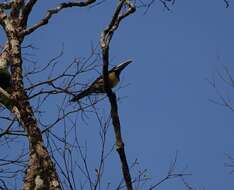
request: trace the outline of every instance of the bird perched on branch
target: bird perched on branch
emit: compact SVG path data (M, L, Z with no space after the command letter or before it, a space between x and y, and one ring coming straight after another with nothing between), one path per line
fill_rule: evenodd
M83 97L88 96L94 93L103 93L105 92L104 87L104 80L103 75L102 75L98 77L88 88L72 98L71 101L73 102L78 101L83 98ZM130 60L125 62L124 62L112 68L108 73L109 80L109 84L112 89L114 87L119 83L120 79L120 74L125 67L133 61Z
M7 68L0 68L0 87L8 93L11 93L11 76ZM2 94L0 94L0 103L9 109L11 108L11 100L4 95Z

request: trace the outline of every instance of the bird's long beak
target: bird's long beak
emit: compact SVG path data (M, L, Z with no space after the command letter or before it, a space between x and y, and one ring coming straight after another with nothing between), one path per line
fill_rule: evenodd
M132 60L127 60L129 61L126 61L116 66L115 70L122 71L126 66L132 62Z

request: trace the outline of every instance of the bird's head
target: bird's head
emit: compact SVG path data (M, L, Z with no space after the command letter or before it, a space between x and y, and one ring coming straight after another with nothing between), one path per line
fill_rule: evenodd
M133 61L130 60L126 61L116 66L111 70L114 71L119 78L119 76L120 74L123 69Z

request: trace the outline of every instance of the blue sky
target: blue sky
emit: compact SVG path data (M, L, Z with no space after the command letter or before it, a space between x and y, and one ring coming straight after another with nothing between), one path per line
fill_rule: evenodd
M178 168L188 167L188 172L194 174L188 180L196 187L216 190L221 189L232 189L234 185L233 180L234 176L230 176L229 170L223 166L226 161L225 153L233 153L234 141L233 115L229 110L210 103L209 98L216 99L216 92L205 79L212 76L218 69L222 69L221 64L227 65L232 69L234 41L232 21L234 17L233 8L225 9L223 1L178 1L169 13L157 2L150 10L147 15L143 15L143 10L125 20L111 42L111 57L114 64L129 58L133 59L134 63L128 67L122 76L124 84L130 84L127 88L121 89L118 96L128 96L120 102L120 114L127 154L130 163L137 157L142 168L148 169L151 176L155 181L167 171L168 166L175 155L176 151L179 151ZM50 24L31 36L33 42L40 50L39 61L46 60L58 52L64 42L65 52L63 59L69 62L76 56L86 57L89 52L91 43L97 44L101 32L108 22L115 4L110 1L102 6L87 10L85 9L79 10L73 9L64 11L53 19ZM158 189L164 189L170 187L176 189L183 186L179 183L172 181L163 185ZM86 138L95 139L96 134L90 134L90 126L95 127L94 123L85 129L84 135L88 134L93 136ZM40 10L44 6L42 3L35 15L35 19L44 13ZM116 161L116 173L113 178L120 172ZM90 149L94 142L91 141ZM114 154L112 159L117 159ZM93 80L97 76L92 76Z
M130 58L134 61L121 76L124 85L129 85L118 91L118 96L123 97L119 105L122 130L129 162L133 161L137 158L140 163L140 167L148 169L151 177L156 181L166 173L169 165L178 150L178 169L188 167L187 171L193 175L187 179L195 187L215 190L226 189L234 189L234 176L229 174L230 169L224 167L224 163L228 161L224 153L234 154L234 125L233 113L226 108L211 103L208 99L218 99L216 91L210 86L206 79L210 79L226 65L234 75L233 55L234 43L234 28L233 21L234 15L233 4L227 10L222 0L193 1L189 0L177 0L171 11L166 11L159 3L155 3L145 16L141 9L123 22L112 40L110 50L112 63L116 64ZM100 34L110 19L115 3L108 1L102 5L91 9L75 9L65 10L53 18L50 23L33 34L26 40L25 44L32 43L39 48L36 53L36 60L41 63L45 62L58 53L64 43L65 52L61 60L64 64L69 63L77 56L82 57L88 56L91 44L98 44ZM91 118L89 125L80 127L81 132L89 144L90 148L90 162L94 162L95 146L98 138L94 128L96 124ZM113 181L119 174L118 158L115 152L111 157L111 166L115 172L107 171L106 179ZM32 24L45 13L45 7L49 8L56 4L51 2L39 3L31 19ZM174 180L161 185L158 189L176 189L183 188L182 183ZM233 97L233 91L219 81L219 88L223 95ZM114 133L110 132L109 136L110 144L113 143L112 137ZM105 111L109 110L108 103L102 105ZM88 79L95 79L96 75L90 75ZM52 106L56 102L51 102Z

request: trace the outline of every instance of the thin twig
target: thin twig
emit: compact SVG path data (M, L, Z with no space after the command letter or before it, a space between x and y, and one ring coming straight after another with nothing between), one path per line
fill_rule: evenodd
M42 26L46 25L52 17L52 16L56 14L62 10L66 8L77 7L84 7L89 5L95 2L97 0L86 0L88 1L80 2L75 2L61 3L55 8L54 9L50 9L47 11L47 15L39 21L39 22L32 26L26 29L21 32L21 35L25 36L30 34Z

